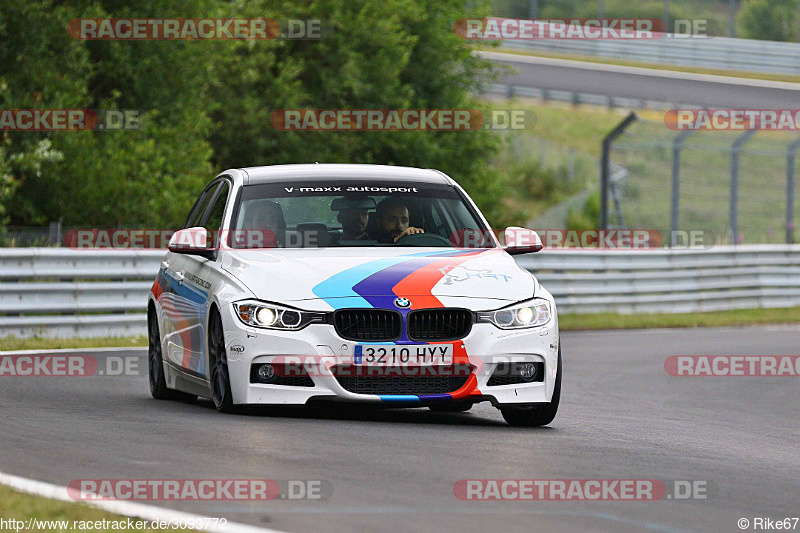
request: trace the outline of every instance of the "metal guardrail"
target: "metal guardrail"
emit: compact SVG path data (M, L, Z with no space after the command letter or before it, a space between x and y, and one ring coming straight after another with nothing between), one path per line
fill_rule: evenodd
M695 37L675 37L669 33L667 37L651 40L551 40L503 41L502 47L557 53L591 56L661 64L780 74L797 74L800 70L800 43L792 43L716 37L701 38Z
M494 83L487 85L484 94L508 98L518 97L539 99L544 102L549 101L566 102L577 106L582 104L602 106L609 108L667 110L679 108L684 109L700 109L701 107L694 104L683 104L679 102L668 102L645 99L625 97L620 97L588 93L549 89L544 89Z
M719 246L706 251L665 249L643 251L545 250L539 254L518 256L517 263L534 273L540 281L555 297L560 313L584 313L607 312L630 313L677 313L755 308L800 306L800 245L749 245L745 246Z
M0 336L31 337L35 336L66 337L132 336L146 334L146 296L155 278L164 251L124 250L112 251L102 250L96 251L55 248L2 248L0 252Z
M708 251L659 249L646 251L552 250L517 257L518 264L531 271L555 297L561 313L588 313L610 311L622 313L685 312L764 307L784 307L800 305L800 245L719 246ZM19 336L80 337L142 335L146 333L145 301L162 258L163 251L82 251L52 248L29 248L25 249L0 249L0 336Z

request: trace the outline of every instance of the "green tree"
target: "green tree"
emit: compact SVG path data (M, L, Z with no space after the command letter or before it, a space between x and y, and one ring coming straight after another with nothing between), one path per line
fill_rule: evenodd
M189 17L195 14L179 2L165 3L112 2L113 12L97 1L76 1L59 5L40 0L23 3L3 2L0 20L0 64L4 65L0 78L1 109L124 109L141 111L140 130L76 132L6 132L3 138L8 170L4 173L7 219L17 225L42 225L61 218L68 225L116 226L125 225L177 226L182 222L200 187L212 177L211 148L207 140L210 123L206 113L210 103L204 92L209 61L194 61L199 43L177 42L84 41L72 39L65 30L70 19L82 17ZM208 5L206 1L193 4L200 14Z
M742 6L736 19L737 31L738 36L745 38L775 41L796 41L798 37L798 0L747 0Z
M268 0L199 0L190 4L179 1L102 0L26 1L0 0L0 107L7 109L119 109L142 110L141 128L135 131L49 132L4 132L0 140L0 218L19 225L42 225L62 218L67 225L115 226L120 225L176 226L181 223L195 196L215 172L228 167L317 161L392 164L440 168L461 182L493 220L502 216L501 197L508 193L507 180L491 171L488 162L500 144L491 131L459 132L283 132L271 126L271 114L278 109L460 109L480 107L475 95L492 77L489 62L472 55L472 45L456 36L451 27L458 18L486 15L486 2L467 0L302 0L295 2ZM70 19L89 17L131 18L154 17L265 17L279 19L324 19L333 26L333 33L320 40L220 41L87 41L72 39L65 30Z
M449 174L465 186L491 218L502 216L500 197L507 192L500 177L490 171L487 161L499 147L497 137L488 131L462 132L288 132L275 129L271 123L272 112L283 109L462 109L480 106L473 94L492 77L490 63L472 55L472 46L451 31L455 19L486 14L485 6L471 13L468 0L308 0L275 7L274 2L247 2L236 13L281 18L307 18L328 20L333 26L333 33L318 41L231 42L217 70L226 74L214 81L214 100L226 103L213 111L215 126L211 136L217 166L224 167L302 162L378 163L437 168Z

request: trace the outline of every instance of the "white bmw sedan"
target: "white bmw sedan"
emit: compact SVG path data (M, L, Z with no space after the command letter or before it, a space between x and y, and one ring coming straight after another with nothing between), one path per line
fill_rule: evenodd
M530 272L518 267L510 255L540 251L542 244L535 232L519 228L505 229L503 246L467 193L451 178L438 171L388 166L315 164L229 169L215 178L199 196L182 229L173 235L148 299L149 379L152 396L159 399L211 398L219 412L231 412L244 405L304 404L320 400L375 403L393 407L424 407L444 411L467 411L475 402L490 401L511 425L538 426L551 423L558 409L562 376L559 332L555 301Z

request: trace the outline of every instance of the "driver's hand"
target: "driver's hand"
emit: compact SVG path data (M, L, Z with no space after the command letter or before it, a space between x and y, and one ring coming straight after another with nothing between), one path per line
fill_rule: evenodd
M401 233L401 234L394 238L394 242L396 242L400 239L407 235L422 233L424 233L424 230L420 228L413 227L409 227Z

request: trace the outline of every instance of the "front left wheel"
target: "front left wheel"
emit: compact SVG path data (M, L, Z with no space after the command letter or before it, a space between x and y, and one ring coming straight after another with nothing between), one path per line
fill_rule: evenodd
M551 402L525 407L505 407L501 408L501 413L506 422L512 426L529 427L536 427L550 424L556 416L560 401L562 374L561 346L559 341L558 359L557 366L557 375Z

